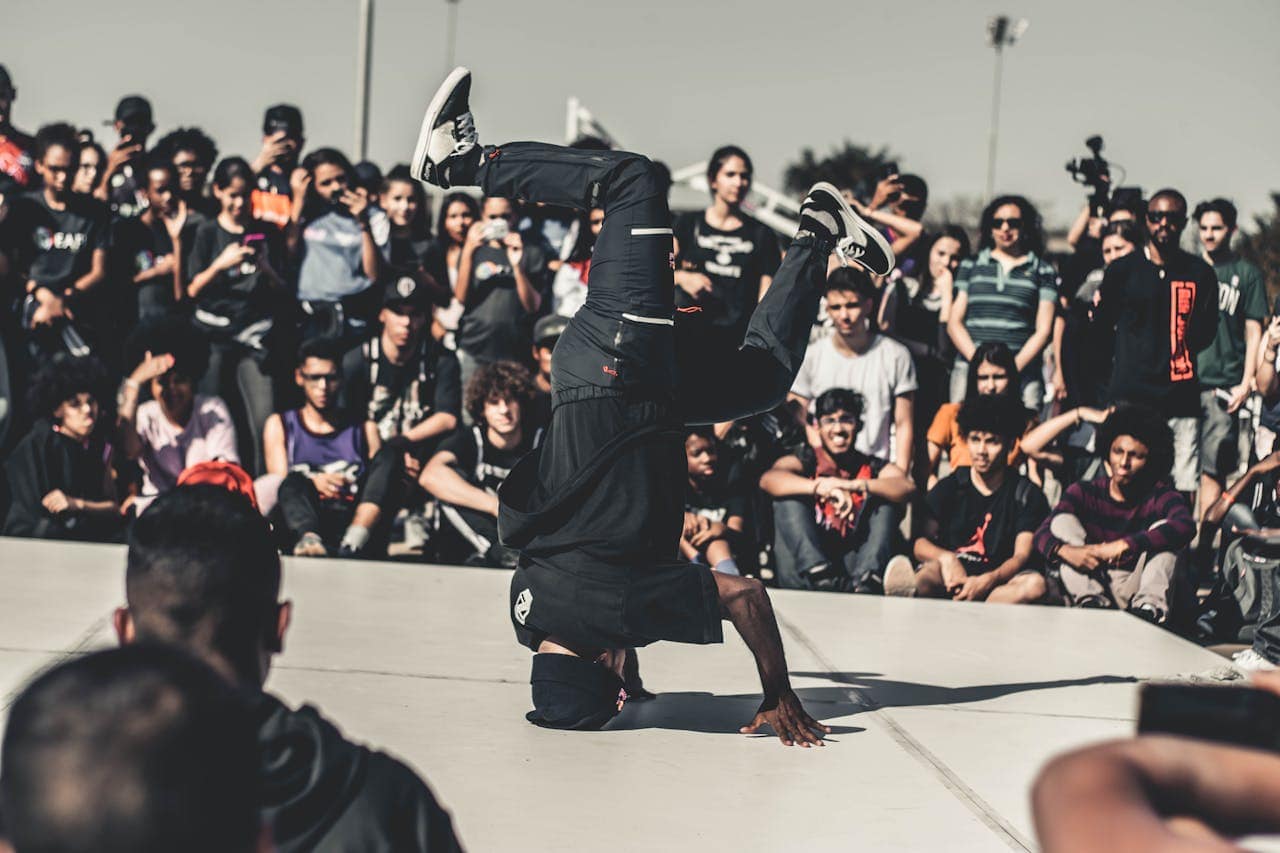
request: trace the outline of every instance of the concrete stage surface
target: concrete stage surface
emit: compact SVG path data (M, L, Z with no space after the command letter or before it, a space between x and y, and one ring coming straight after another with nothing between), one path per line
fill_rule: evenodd
M1220 657L1125 614L1027 606L988 605L773 591L794 686L811 714L834 727L825 749L784 748L773 736L741 736L760 699L752 659L729 625L723 647L658 644L641 652L642 672L657 701L630 704L605 732L549 732L527 724L529 654L516 645L506 611L509 572L424 565L291 559L285 559L285 594L295 605L292 627L267 686L293 704L315 703L351 737L386 749L418 768L453 814L460 837L471 851L881 850L978 851L1035 849L1027 794L1034 774L1047 758L1067 748L1133 732L1137 678L1204 670L1223 662ZM110 614L123 600L124 549L120 547L0 539L0 682L6 711L23 684L40 669L69 655L114 644Z

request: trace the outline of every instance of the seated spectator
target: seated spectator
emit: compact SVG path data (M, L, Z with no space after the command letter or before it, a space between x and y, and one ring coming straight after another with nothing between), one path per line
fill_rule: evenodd
M195 393L195 381L204 372L208 349L202 340L176 321L159 326L143 338L149 342L145 355L122 384L118 400L118 430L123 456L138 462L142 470L141 492L132 505L139 514L158 496L175 487L184 469L201 462L219 460L239 463L234 425L224 400ZM144 386L151 398L141 403Z
M909 471L914 437L913 400L917 384L910 352L900 343L877 333L874 310L880 295L869 275L859 267L847 266L831 271L826 284L826 310L834 326L832 334L809 346L790 395L805 405L829 389L842 388L857 392L864 404L857 415L861 429L855 433L857 452L895 463L899 470Z
M150 162L163 160L171 163L176 177L177 199L183 203L187 210L207 218L216 217L220 210L218 202L207 191L206 181L217 160L218 151L215 142L198 128L192 127L174 130L159 140L151 153Z
M981 217L979 255L962 263L955 277L955 293L947 331L958 352L951 379L951 401L962 401L969 362L973 358L978 345L989 342L1003 342L1015 355L1019 392L1025 406L1037 412L1045 400L1041 356L1051 338L1058 294L1058 273L1044 257L1043 236L1039 214L1022 196L1000 196L987 205Z
M460 260L455 295L464 308L455 337L463 387L479 366L502 360L523 361L528 350L532 323L541 306L541 281L546 269L547 259L541 247L535 244L527 246L515 227L515 213L511 199L485 198L482 209L483 218L470 227Z
M95 652L63 662L37 677L13 703L4 734L0 776L0 802L7 844L0 840L0 848L17 853L129 853L166 850L196 853L252 853L270 846L270 828L261 824L253 795L258 758L251 712L240 696L203 663L179 650L153 645Z
M906 557L895 557L885 570L885 592L890 595L915 595L966 601L1025 603L1040 601L1048 592L1045 577L1038 569L1032 538L1049 510L1046 500L1034 484L1009 467L1008 454L1025 425L1025 412L1018 397L979 395L966 399L957 418L968 448L968 463L939 481L926 495L921 535L912 543L916 567Z
M479 368L466 387L466 406L473 418L473 426L458 431L443 441L422 472L419 483L441 502L442 513L451 526L466 542L467 560L470 564L513 567L517 553L500 545L497 531L498 489L520 457L538 445L542 430L526 426L524 417L533 398L533 386L528 371L521 365L511 362L496 362Z
M1173 461L1173 437L1170 429L1158 412L1136 405L1120 405L1099 429L1098 448L1106 454L1108 474L1072 484L1036 534L1036 547L1049 566L1058 568L1067 599L1072 606L1126 609L1151 622L1161 623L1169 619L1178 583L1186 581L1186 549L1196 530L1187 500L1168 483Z
M389 238L389 228L375 229L367 193L359 192L352 186L354 179L353 167L342 153L329 147L309 152L294 178L292 219L287 231L289 247L297 269L297 295L306 314L303 337L338 337L363 334L377 309L377 292L370 288L382 275Z
M741 575L736 556L746 543L742 540L748 508L748 497L740 483L733 483L719 462L718 440L711 428L698 428L687 434L684 444L688 469L688 487L686 491L684 522L679 548L683 557L692 562L700 562L723 574Z
M100 421L99 397L104 381L103 366L95 359L60 356L43 365L30 385L30 409L37 419L27 436L18 443L5 463L11 501L4 527L4 535L40 538L108 541L118 536L121 526L120 508L112 475L113 448L106 438L109 428Z
M286 104L277 104L267 109L264 114L262 148L251 164L256 180L251 198L252 216L283 229L290 224L293 204L292 178L305 142L302 115L297 107Z
M126 584L127 606L116 610L115 631L122 645L168 643L195 654L245 694L257 725L258 762L256 783L238 789L255 793L262 824L272 827L275 847L281 853L321 850L451 851L459 849L448 815L413 771L391 756L350 742L312 706L293 710L262 689L274 654L281 652L293 605L280 599L281 563L268 522L243 498L215 485L183 486L160 498L134 525L129 545Z
M864 429L862 396L848 389L833 389L823 392L815 402L811 418L821 442L816 448L806 444L797 453L782 456L760 478L760 488L775 499L773 505L779 582L783 587L848 590L867 593L881 592L883 568L892 553L896 526L901 517L898 509L914 492L914 486L900 467L859 450L854 439Z
M968 365L966 401L982 396L1021 399L1016 381L1017 371L1013 353L1002 343L994 342L980 345ZM959 403L944 403L938 409L927 434L927 451L930 468L929 479L931 485L937 481L942 453L946 453L952 471L970 465L968 444L958 423ZM1022 462L1025 455L1016 436L1008 450L1007 466L1016 469ZM1024 430L1036 425L1034 416L1028 410L1025 414Z
M283 478L278 487L277 506L295 556L327 556L331 548L346 558L362 554L383 514L384 497L401 476L400 461L393 448L370 461L363 420L340 408L340 349L334 340L316 339L300 347L294 381L303 391L305 403L299 408L270 416L264 428L264 454L268 474Z

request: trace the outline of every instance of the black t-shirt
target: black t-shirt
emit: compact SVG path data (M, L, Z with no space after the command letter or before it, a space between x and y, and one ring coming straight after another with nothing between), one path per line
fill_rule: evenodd
M431 237L417 238L402 236L398 236L393 233L389 239L389 266L396 275L413 272L425 266L433 243ZM447 279L443 284L448 287Z
M140 217L135 219L118 219L112 227L111 277L114 292L119 298L112 300L122 319L135 320L140 317L166 313L174 306L173 279L169 274L134 284L135 276L154 268L157 260L173 253L173 242L163 222L158 219L148 226ZM184 247L193 247L195 231L206 219L201 214L190 211L182 229L181 242Z
M25 272L28 278L59 292L73 285L75 280L90 272L94 250L110 248L109 216L105 206L88 196L73 194L68 197L63 210L55 210L49 206L42 191L35 191L14 199L9 215L17 244L17 269Z
M685 511L707 519L712 522L727 523L731 515L746 519L749 509L749 501L744 484L732 477L722 472L695 488L691 482L686 488Z
M972 483L970 467L959 467L950 475L940 480L926 495L925 531L933 531L929 538L940 547L956 553L979 572L995 568L1012 556L1017 535L1024 532L1034 533L1048 513L1049 507L1043 493L1024 477L1008 472L1000 488L990 495L982 495Z
M125 165L111 177L108 183L108 202L112 216L119 219L136 218L148 207L147 197L141 188L139 177L143 171L131 163ZM140 164L145 161L145 156L135 161Z
M511 468L527 453L535 447L541 434L539 430L531 429L524 430L520 444L512 448L500 449L490 443L486 429L480 425L475 425L469 429L458 430L440 443L439 452L451 452L455 457L454 467L463 478L476 487L494 494L510 472Z
M425 334L418 353L400 365L393 364L383 352L379 336L372 338L346 355L343 362L343 406L356 417L374 422L383 441L399 436L438 411L459 415L461 407L460 372L457 357Z
M476 248L472 257L471 281L456 337L457 348L484 364L501 360L525 361L530 354L533 316L524 310L518 295L514 274L505 249L486 244ZM536 287L546 267L546 255L534 244L526 243L521 265Z
M676 290L677 308L700 306L704 320L712 325L737 332L744 332L749 318L758 300L761 277L775 275L781 256L777 237L768 226L744 214L739 214L744 224L735 231L722 231L707 224L704 212L694 212L678 218L673 229L679 244L679 269L693 270L707 275L712 284L712 293L696 303L681 288Z
M263 336L268 331L282 295L277 292L258 261L251 257L230 270L221 272L199 292L195 299L194 319L199 327L220 337L235 337L252 325L261 329ZM265 252L271 266L279 276L284 274L284 246L279 230L264 221L250 220L242 234L226 231L216 219L203 222L196 228L188 254L185 272L188 282L208 268L227 246L244 242L248 237L261 236L254 242L260 255Z

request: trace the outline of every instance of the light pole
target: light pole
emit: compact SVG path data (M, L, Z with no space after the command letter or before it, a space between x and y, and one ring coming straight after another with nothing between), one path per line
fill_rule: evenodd
M1003 51L1005 47L1013 46L1029 27L1029 21L1023 17L1015 21L1004 15L988 18L987 29L987 44L995 50L995 64L992 109L989 137L989 151L985 193L986 200L990 200L994 192L995 173L997 154L1003 59Z
M372 53L373 0L360 0L359 9L356 84L355 135L354 153L356 162L365 160L368 136L369 99Z
M445 75L451 72L455 66L455 50L457 31L457 7L460 0L445 0L448 7L446 58Z

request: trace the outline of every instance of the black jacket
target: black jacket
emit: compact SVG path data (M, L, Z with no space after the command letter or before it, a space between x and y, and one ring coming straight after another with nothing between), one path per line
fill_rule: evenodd
M292 711L270 694L262 693L255 700L260 751L261 815L272 826L277 849L282 853L301 851L347 851L363 853L415 851L460 851L448 813L441 808L424 782L406 765L387 755L350 742L311 705Z

